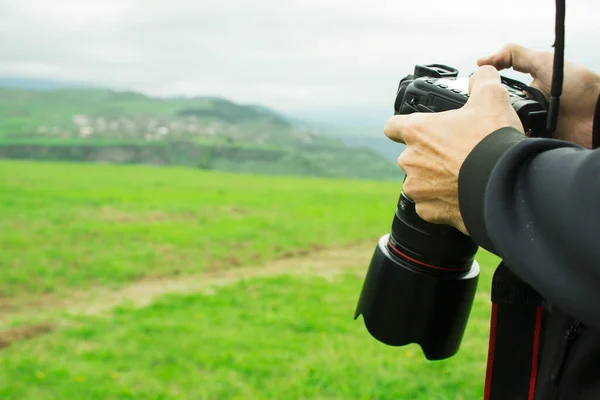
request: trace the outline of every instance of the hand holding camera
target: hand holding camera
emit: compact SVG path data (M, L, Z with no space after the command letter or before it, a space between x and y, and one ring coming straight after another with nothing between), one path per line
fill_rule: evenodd
M463 108L436 113L417 113L406 115L396 115L388 120L384 130L389 139L409 145L398 158L398 163L407 176L403 186L403 192L416 203L416 213L425 220L434 223L450 225L467 234L458 205L458 178L461 165L471 151L484 137L500 128L509 126L523 131L523 127L517 114L511 104L509 93L501 83L500 74L492 67L486 66L476 71L469 80L469 98Z
M589 148L593 145L591 135L594 110L600 91L600 76L584 66L571 62L564 62L564 75L563 92L561 96L561 104L556 134L557 138ZM499 70L503 70L511 67L516 71L532 75L533 80L530 86L542 92L547 99L550 97L552 75L553 53L544 51L537 51L512 43L506 45L499 51L491 55L480 58L477 62L479 66L490 65Z
M467 80L458 77L458 70L445 65L416 65L414 73L401 79L394 105L395 114L385 126L385 135L394 140L408 145L397 161L407 174L394 216L390 233L381 237L376 247L362 289L355 316L363 315L367 330L381 342L395 347L419 342L427 359L436 360L450 357L458 351L470 312L478 281L480 268L475 258L478 246L468 235L458 204L458 179L461 166L471 151L488 135L502 128L512 128L535 137L545 136L547 118L546 101L541 93L536 93L522 83L501 77L493 66L481 67ZM419 303L419 312L412 307Z
M442 360L454 356L460 347L476 292L480 270L475 256L480 246L503 259L494 271L491 287L490 335L484 394L485 399L530 398L600 398L599 369L594 357L600 347L600 269L599 230L600 106L600 76L580 65L564 62L565 34L565 0L556 0L554 53L538 52L511 43L495 54L478 60L479 69L468 79L458 78L458 70L443 64L415 65L414 73L401 79L394 104L394 115L383 128L388 138L407 145L397 161L406 174L389 233L380 238L372 257L356 308L355 319L362 314L367 331L379 341L393 347L419 343L427 360ZM532 86L501 76L497 71L512 67L533 77Z

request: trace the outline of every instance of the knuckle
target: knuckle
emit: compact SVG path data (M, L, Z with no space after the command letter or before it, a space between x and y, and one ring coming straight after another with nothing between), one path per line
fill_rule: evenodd
M428 222L436 224L445 223L446 221L445 215L437 208L431 203L427 202L428 203L415 203L415 211L419 217Z
M398 166L408 175L410 169L411 175L414 177L415 173L419 173L419 165L418 153L411 147L407 146L402 152L397 159Z
M415 206L415 211L420 218L428 222L432 222L432 215L430 207L428 207L428 205L421 203L416 203Z
M408 115L408 119L407 120L409 125L413 131L421 129L426 123L427 119L431 116L426 113L420 112L415 112L413 113Z
M501 91L506 91L500 82L492 81L485 81L480 84L479 87L481 91L489 93L497 93Z
M491 65L482 65L472 74L469 80L471 84L475 82L484 81L490 81L492 76L498 79L493 79L499 81L500 81L500 76L498 71L495 66Z
M415 177L407 174L407 177L402 187L402 191L410 198L417 203L426 199L426 191L423 187L419 182L419 177Z
M478 91L482 94L486 96L498 99L504 100L509 98L509 95L507 91L504 87L500 82L492 81L486 81L481 83L478 87Z
M390 117L386 122L384 126L384 133L388 138L392 138L395 134L395 129L396 121L394 117Z
M513 66L517 62L518 64L519 59L523 57L523 55L527 52L525 47L515 42L510 42L506 44L502 50L502 53L506 59L507 66Z
M408 119L411 129L412 132L422 129L425 124L428 117L425 113L417 112L418 113L413 113L409 115L409 119Z
M415 196L416 195L414 182L413 178L411 178L407 173L407 177L402 187L402 190L407 196L416 201Z
M512 42L507 42L502 49L503 52L511 53L516 50L521 48L521 45L515 42L514 42L510 41Z
M494 66L490 65L484 65L480 67L480 74L488 74L497 73L497 69Z
M400 154L397 160L398 165L403 169L409 165L409 161L411 156L408 148L405 148Z

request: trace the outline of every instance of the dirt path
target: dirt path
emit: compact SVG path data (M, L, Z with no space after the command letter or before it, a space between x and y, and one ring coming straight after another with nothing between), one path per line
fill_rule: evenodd
M68 312L78 314L97 314L121 305L140 307L148 305L156 298L162 295L172 293L212 293L216 288L251 278L281 275L301 275L306 274L331 277L350 268L357 267L365 272L374 248L373 241L345 248L335 248L316 251L304 256L290 258L273 261L264 265L240 267L229 270L191 275L181 277L137 282L115 291L99 290L87 295L69 301L65 308Z
M31 305L14 309L0 310L0 348L8 346L13 341L27 339L51 331L52 329L39 329L39 326L54 327L61 325L64 314L73 315L98 315L122 305L141 307L148 305L162 295L174 293L211 293L217 288L251 278L281 275L313 275L331 278L342 272L351 270L361 274L365 273L375 245L375 239L348 246L314 251L304 255L277 260L261 265L248 266L215 272L195 274L173 278L151 279L135 282L116 290L100 288L85 292L73 292L60 298L47 301L36 301L37 305ZM21 326L16 329L6 329L7 325L12 325L15 320Z

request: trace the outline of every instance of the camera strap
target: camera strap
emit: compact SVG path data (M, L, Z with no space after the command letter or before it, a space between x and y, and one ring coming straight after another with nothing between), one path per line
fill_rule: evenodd
M502 83L506 85L511 88L522 91L527 92L534 100L538 102L542 105L544 109L548 109L549 105L547 100L543 93L539 90L535 88L513 79L506 77L502 76L501 79Z
M593 126L592 143L592 148L595 149L600 148L600 93L597 101L595 110Z

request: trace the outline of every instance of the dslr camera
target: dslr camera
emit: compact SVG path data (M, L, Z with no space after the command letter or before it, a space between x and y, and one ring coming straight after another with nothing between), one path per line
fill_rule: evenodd
M441 360L454 356L459 349L466 328L477 286L480 268L474 257L479 247L472 239L451 226L430 223L417 216L414 202L401 191L391 226L391 232L381 237L377 244L365 278L354 317L356 319L362 314L366 328L373 337L386 345L402 346L414 343L419 344L427 360ZM401 79L394 104L394 114L408 114L418 112L441 112L461 108L468 100L468 78L458 78L458 70L443 64L415 65L414 73ZM548 106L545 97L538 91L516 80L502 77L502 83L510 95L511 102L527 134L533 137L545 137L545 126Z

